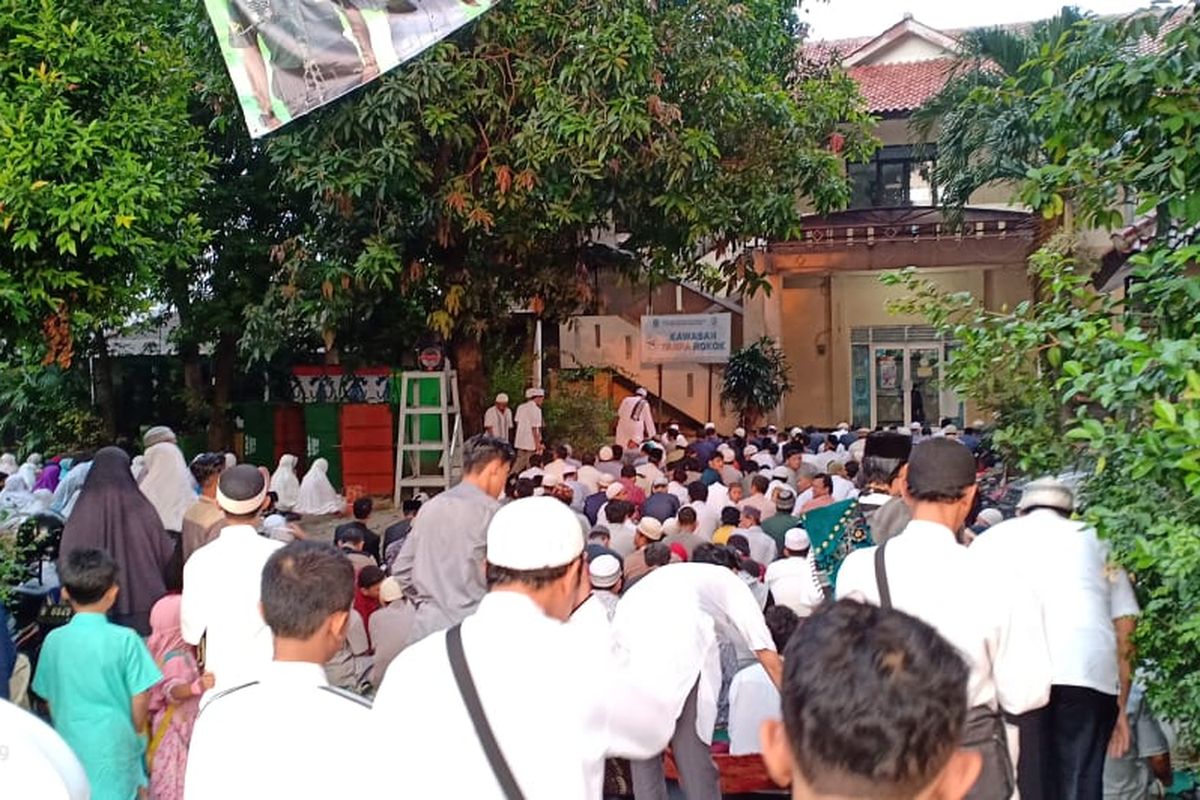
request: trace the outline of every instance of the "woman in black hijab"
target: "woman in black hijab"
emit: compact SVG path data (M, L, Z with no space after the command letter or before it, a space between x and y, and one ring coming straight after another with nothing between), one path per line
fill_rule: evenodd
M129 456L118 447L106 447L97 452L76 504L64 528L60 553L61 558L78 548L100 548L108 552L118 564L120 591L111 615L114 622L134 629L144 636L150 634L149 613L154 603L168 592L163 574L173 555L174 545L165 531L155 508L140 491L131 473Z

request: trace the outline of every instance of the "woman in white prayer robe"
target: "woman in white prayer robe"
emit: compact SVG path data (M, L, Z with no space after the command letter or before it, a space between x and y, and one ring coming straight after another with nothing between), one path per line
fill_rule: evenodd
M146 449L144 455L145 471L138 486L156 509L166 531L181 531L184 515L197 498L193 477L179 447L173 442L161 442Z
M306 515L327 515L343 513L345 506L345 502L342 496L337 493L328 478L328 461L320 457L311 466L300 485L297 503L293 509L295 513Z
M269 490L277 495L276 508L285 512L293 510L299 500L300 488L300 482L295 470L297 456L290 454L285 454L280 457L277 468L270 478Z

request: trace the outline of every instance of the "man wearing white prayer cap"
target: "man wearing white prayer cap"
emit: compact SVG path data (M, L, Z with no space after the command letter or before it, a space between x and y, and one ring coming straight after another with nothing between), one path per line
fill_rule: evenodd
M1053 477L1043 477L1028 483L1017 506L1017 517L994 524L979 534L967 552L983 571L1003 577L1006 585L1018 583L1031 587L1039 603L1053 670L1049 705L1018 717L1021 756L1029 752L1046 754L1028 763L1023 756L1018 765L1018 785L1040 784L1048 788L1046 797L1099 796L1103 781L1105 754L1110 742L1129 745L1128 718L1121 707L1130 690L1132 636L1139 607L1126 571L1109 563L1109 547L1086 522L1070 519L1076 504L1072 489ZM1031 794L1022 787L1022 797Z
M655 438L657 432L647 391L640 387L633 395L622 400L618 407L615 437L615 442L625 448L633 450L638 448L641 442Z
M764 580L776 602L790 608L800 617L810 616L826 600L819 576L810 556L811 544L808 533L801 527L789 529L784 535L783 558L768 564Z
M533 387L525 391L526 402L517 407L514 419L515 429L514 446L516 450L516 459L512 471L518 474L528 468L531 456L544 450L542 405L545 397L544 389Z
M182 639L195 646L206 640L206 669L215 675L217 692L226 690L256 679L263 668L273 660L272 637L260 611L260 590L263 568L272 553L284 546L283 542L260 536L257 529L258 515L267 502L267 482L255 466L242 464L221 472L217 487L216 502L225 514L225 526L214 540L194 551L183 567L184 589L180 610Z
M444 797L448 778L457 797L509 797L600 798L606 756L647 757L666 745L672 713L658 692L626 684L627 671L617 668L614 654L604 641L590 642L576 625L563 625L591 590L582 533L571 509L554 498L534 497L513 501L496 512L488 528L485 566L489 591L474 614L449 631L433 634L404 650L389 667L372 707L378 750L371 762L404 752L406 767L388 778L390 792L411 797ZM581 656L589 659L589 680L582 685L578 680ZM490 731L496 746L485 750L480 731Z
M484 430L487 435L510 441L513 424L513 414L509 406L509 396L504 393L498 393L495 398L494 405L488 408L484 416L483 422Z
M609 554L602 554L592 559L589 565L589 573L592 590L592 599L599 603L604 607L607 617L611 621L616 609L623 583L622 565L616 556Z

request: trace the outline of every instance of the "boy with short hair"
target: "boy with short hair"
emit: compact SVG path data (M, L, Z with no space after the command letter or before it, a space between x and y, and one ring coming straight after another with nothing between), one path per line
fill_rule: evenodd
M75 614L68 624L47 634L31 688L48 702L54 726L82 762L96 800L133 800L148 783L143 761L144 743L140 733L148 724L149 690L163 677L144 643L134 630L108 622L107 614L114 604L119 591L116 562L103 550L83 548L69 552L60 562L60 581Z
M954 647L925 622L899 611L844 600L812 615L791 637L783 657L782 721L769 720L762 725L762 754L769 774L780 785L791 785L792 798L815 799L961 800L974 785L983 763L978 752L958 748L966 718L968 667Z
M373 500L369 497L362 497L354 501L352 508L355 521L338 526L335 530L334 539L334 545L341 545L350 531L360 531L364 544L362 550L378 564L382 556L380 537L366 523L373 512Z

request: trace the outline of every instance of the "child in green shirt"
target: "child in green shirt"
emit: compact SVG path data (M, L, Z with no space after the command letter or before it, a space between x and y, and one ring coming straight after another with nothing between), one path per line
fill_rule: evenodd
M76 613L70 622L46 636L31 688L49 703L53 725L79 758L91 783L93 800L133 800L147 783L143 760L145 743L141 733L147 726L150 690L162 677L159 669L136 631L110 623L106 616L118 594L116 563L105 551L79 548L64 555L59 566L63 592Z

